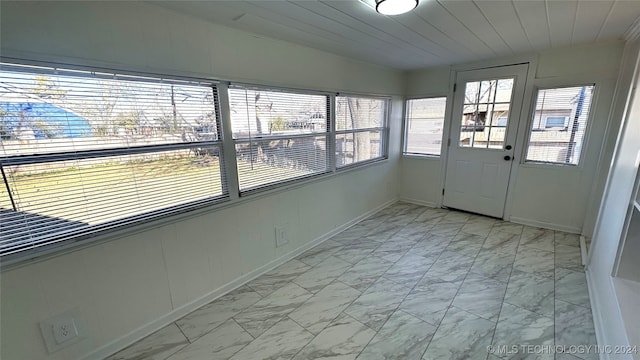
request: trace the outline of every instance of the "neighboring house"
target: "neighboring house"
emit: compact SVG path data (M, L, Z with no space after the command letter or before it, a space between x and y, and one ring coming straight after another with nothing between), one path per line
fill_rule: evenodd
M541 90L530 125L532 131L528 150L535 152L543 148L545 152L554 152L559 161L567 156L565 144L571 141L573 133L584 132L587 119L586 115L590 106L590 96L582 95L584 102L581 109L580 114L576 114L580 97L580 87L574 87L561 90L555 90L554 96L546 97L546 91ZM496 96L498 100L492 114L486 101L488 97L484 95L479 104L473 104L465 105L461 129L460 143L464 146L469 146L473 137L474 147L502 148L509 115L509 105L502 102L510 99L506 91L497 90ZM467 98L466 102L471 102L475 100ZM577 124L573 123L577 117Z

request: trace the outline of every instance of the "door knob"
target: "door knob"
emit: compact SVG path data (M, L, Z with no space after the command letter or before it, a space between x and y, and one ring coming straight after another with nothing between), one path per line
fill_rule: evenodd
M507 155L505 157L504 155L504 160L508 161L511 160L511 156Z
M510 145L506 145L505 148L507 150L511 150L512 148L512 146Z

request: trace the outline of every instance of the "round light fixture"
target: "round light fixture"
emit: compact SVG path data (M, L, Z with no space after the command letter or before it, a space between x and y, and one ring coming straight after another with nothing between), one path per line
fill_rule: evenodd
M405 13L410 11L417 7L418 3L418 0L376 0L376 11L384 15L397 15Z

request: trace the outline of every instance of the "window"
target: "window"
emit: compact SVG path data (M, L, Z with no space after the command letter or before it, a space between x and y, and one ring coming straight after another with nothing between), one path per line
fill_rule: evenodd
M459 146L483 149L500 149L504 148L514 84L514 78L467 82L465 86L465 93L463 113L461 121Z
M563 128L565 127L565 123L566 117L564 117L548 116L547 118L546 116L545 128Z
M574 165L578 165L583 144L594 89L594 85L544 89L538 90L535 110L532 117L531 130L527 152L526 161Z
M446 104L446 97L435 97L433 98L411 99L406 101L405 132L404 154L440 155Z
M366 162L386 157L387 120L388 100L379 98L344 96L336 96L336 111L335 161L337 169L343 167L358 163Z
M501 126L506 127L508 122L508 117L506 116L500 116L502 117L498 117L496 122L496 126Z
M367 163L386 157L388 100L380 98L339 96L318 92L308 92L232 84L228 87L211 81L173 77L142 76L13 64L0 64L0 225L0 258L16 260L111 231L230 200L230 193L244 195L335 171L336 167ZM224 89L229 111L221 114L218 89Z
M329 97L325 95L307 94L237 86L229 89L231 122L236 152L239 187L242 192L326 172L328 171L328 108Z
M0 72L0 166L3 182L0 187L0 255L7 255L56 243L74 237L83 236L182 211L224 199L228 191L223 177L217 90L214 84L174 80L19 66L2 65Z

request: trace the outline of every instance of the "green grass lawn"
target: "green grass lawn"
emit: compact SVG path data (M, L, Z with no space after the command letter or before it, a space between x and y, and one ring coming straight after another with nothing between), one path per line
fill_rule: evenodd
M60 170L34 174L17 174L10 176L10 183L18 210L73 221L78 221L90 224L97 224L189 202L222 195L222 183L220 177L220 164L217 157L184 156L142 161L115 162L96 164L79 162L76 166ZM276 167L261 163L250 163L238 160L238 164L241 187L266 183L274 179L280 180L307 174L310 171ZM12 209L5 186L0 188L0 208Z

